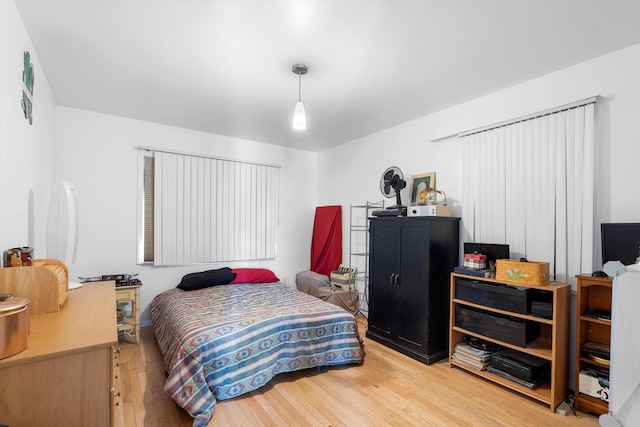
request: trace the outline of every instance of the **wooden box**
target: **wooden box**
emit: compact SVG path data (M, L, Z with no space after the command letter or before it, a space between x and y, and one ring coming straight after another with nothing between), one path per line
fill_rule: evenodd
M510 259L500 259L496 261L496 280L533 285L549 284L549 262L538 262L534 261L522 262L518 260Z
M55 259L36 259L32 266L0 268L0 293L7 293L30 300L29 311L30 315L58 312L67 299L68 291L68 267L62 262Z

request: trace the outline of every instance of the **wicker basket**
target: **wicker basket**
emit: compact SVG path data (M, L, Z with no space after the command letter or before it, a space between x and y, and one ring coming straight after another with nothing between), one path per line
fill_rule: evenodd
M514 282L531 285L540 285L549 283L549 262L535 262L537 261L522 262L518 260L508 259L496 260L496 279L504 281Z

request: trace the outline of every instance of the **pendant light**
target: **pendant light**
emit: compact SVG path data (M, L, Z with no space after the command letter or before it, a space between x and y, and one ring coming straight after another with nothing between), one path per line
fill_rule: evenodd
M298 101L296 104L293 117L293 129L300 130L306 130L306 115L304 107L301 101L301 76L307 73L308 69L307 65L300 64L296 64L292 66L292 71L299 76L299 94Z

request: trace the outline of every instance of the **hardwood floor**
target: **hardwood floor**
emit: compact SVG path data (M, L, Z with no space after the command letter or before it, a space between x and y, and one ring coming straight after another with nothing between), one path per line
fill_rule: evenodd
M598 426L597 416L593 414L561 415L552 412L544 406L458 369L451 369L446 360L427 366L367 339L364 334L366 326L361 322L360 331L365 343L366 357L362 366L326 368L281 374L261 389L233 399L218 402L216 411L208 427L237 426L499 426L529 426ZM121 343L119 359L122 396L120 405L116 407L115 426L129 427L154 426L191 427L193 419L170 399L163 390L164 378L161 355L151 328L142 328L140 344Z

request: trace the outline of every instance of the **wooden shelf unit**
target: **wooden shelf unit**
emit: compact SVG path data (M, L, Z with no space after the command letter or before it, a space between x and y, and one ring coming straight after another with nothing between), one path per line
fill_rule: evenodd
M452 273L451 278L451 291L449 357L450 366L459 368L472 373L544 404L553 412L565 398L568 390L569 330L570 296L570 285L566 284L554 283L543 285L526 285L511 282ZM524 353L550 361L550 377L548 381L533 389L526 387L487 371L481 371L453 359L452 355L456 344L463 342L466 335L475 337ZM551 320L527 314L522 314L473 303L456 298L455 278L459 278L486 283L517 286L545 291L552 293L553 309L553 316ZM455 325L455 311L456 306L476 308L501 315L505 315L540 324L540 334L539 338L522 347L488 337L459 327Z
M611 345L611 322L583 315L589 310L599 309L612 310L612 277L594 277L590 275L577 275L576 330L575 391L575 408L580 411L601 414L607 413L609 408L608 403L598 398L579 392L579 372L584 369L589 368L609 371L609 365L591 359L582 355L581 346L588 341L607 345Z

